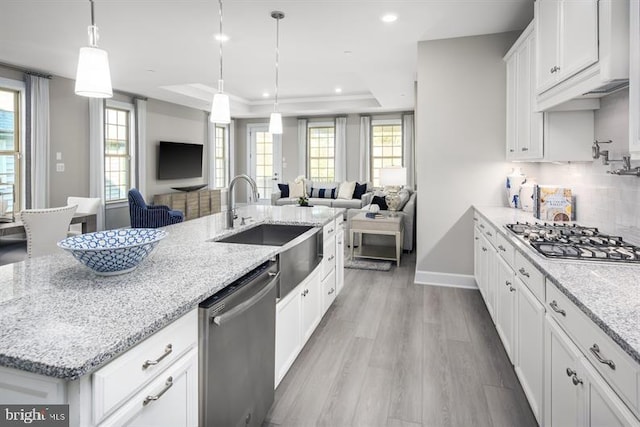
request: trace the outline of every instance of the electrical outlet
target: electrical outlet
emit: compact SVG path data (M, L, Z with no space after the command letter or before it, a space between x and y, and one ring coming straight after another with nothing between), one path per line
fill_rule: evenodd
M64 172L65 170L65 164L63 163L57 163L56 166L56 172Z

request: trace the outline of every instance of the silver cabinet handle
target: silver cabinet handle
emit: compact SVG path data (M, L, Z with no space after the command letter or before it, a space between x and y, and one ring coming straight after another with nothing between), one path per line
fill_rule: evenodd
M522 147L521 151L526 152L524 151L528 151L528 148L526 147Z
M480 228L484 229L486 227L482 224L480 224Z
M154 395L150 395L145 398L143 402L143 406L145 406L149 404L160 399L164 393L166 393L173 385L173 379L170 375L165 382L165 386L158 394Z
M508 287L512 285L513 284L509 281L505 281L505 285Z
M301 295L304 297L306 297L306 296L309 292L308 288L307 290L306 288Z
M486 247L482 247L482 249L485 253L487 250L487 248Z
M474 222L475 221L478 221L478 218L477 217L473 217Z
M476 241L480 239L477 237L474 238Z
M513 149L508 150L511 152L512 152L516 151Z
M576 371L568 367L566 370L567 376L571 377L572 376L576 374Z
M572 377L572 381L575 386L578 386L579 384L583 384L583 381L577 377L577 374L574 374Z
M510 287L509 290L511 292L515 292L516 289L514 287Z
M489 236L493 236L493 234L489 231L488 231L485 233Z
M334 229L333 228L329 230L328 233L330 234L334 232Z
M328 293L328 295L332 295L330 294L334 293L335 289L333 288L332 287Z
M170 354L172 353L172 344L168 344L165 348L164 353L158 358L154 360L146 360L142 366L143 370L148 368L150 366L156 365Z
M612 360L603 358L600 353L600 350L598 345L597 344L593 344L593 346L589 349L590 351L596 358L600 363L608 365L612 370L616 370L616 366L615 364Z
M331 255L328 259L328 261L332 261L334 259L334 255Z
M553 310L554 311L566 317L566 312L564 309L560 309L556 300L553 300L549 305Z
M506 248L504 248L501 244L500 246L499 244L498 249L504 252L506 252Z
M530 275L524 268L520 268L519 271L522 275L529 278L530 276Z

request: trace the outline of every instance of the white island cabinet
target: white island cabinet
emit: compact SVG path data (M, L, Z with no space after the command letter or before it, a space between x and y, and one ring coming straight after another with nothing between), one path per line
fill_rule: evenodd
M198 317L196 308L130 349L93 373L72 381L37 375L9 368L0 368L0 401L4 404L70 404L70 426L118 426L122 425L139 426L197 426L198 418Z

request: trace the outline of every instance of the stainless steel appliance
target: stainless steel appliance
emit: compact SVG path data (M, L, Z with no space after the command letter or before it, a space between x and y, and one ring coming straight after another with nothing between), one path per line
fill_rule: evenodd
M509 224L506 227L520 238L527 242L541 254L550 258L597 261L640 263L640 247L634 245L624 241L621 237L608 235L600 232L597 228L581 226L575 224L519 223Z
M225 288L200 304L199 312L200 354L199 362L200 372L199 388L200 426L207 427L260 426L273 402L274 396L275 336L275 317L276 287L279 277L277 259L272 259Z

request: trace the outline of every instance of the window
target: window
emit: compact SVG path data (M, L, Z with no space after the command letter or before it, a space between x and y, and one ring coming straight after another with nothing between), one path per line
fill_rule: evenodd
M330 125L310 125L308 132L309 148L308 163L309 179L315 182L331 182L335 180L335 128L333 124Z
M401 123L398 119L397 121L380 121L372 123L371 142L371 156L372 164L371 168L373 187L380 187L379 177L381 168L396 166L402 166L403 155L402 144L402 128Z
M215 163L213 180L215 188L225 188L229 180L229 175L227 145L227 128L222 126L216 126L215 129L214 152L214 161Z
M127 198L127 193L132 184L134 175L132 158L133 148L133 106L113 102L106 105L105 113L105 202L125 202Z
M4 88L0 88L0 217L5 217L14 218L14 212L19 211L21 206L19 197L21 193L20 182L20 164L19 160L20 148L20 105L21 95L20 91Z

